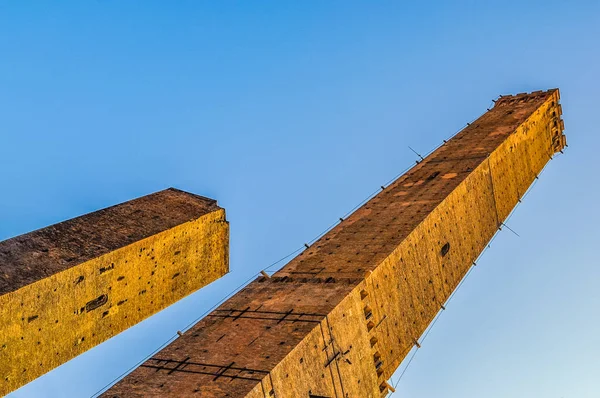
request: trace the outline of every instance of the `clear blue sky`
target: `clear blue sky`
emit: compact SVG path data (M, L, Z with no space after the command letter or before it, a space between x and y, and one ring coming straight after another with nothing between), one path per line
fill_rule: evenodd
M596 398L600 396L599 181L600 1L394 1L368 2L340 1L55 1L0 1L0 240L171 186L216 198L227 210L231 226L231 275L15 392L10 397L88 397L182 328L244 279L312 238L363 198L416 159L408 145L424 153L483 112L496 95L560 87L569 149L552 162L508 224L522 237L502 231L438 321L397 387L397 397L497 398L514 397Z

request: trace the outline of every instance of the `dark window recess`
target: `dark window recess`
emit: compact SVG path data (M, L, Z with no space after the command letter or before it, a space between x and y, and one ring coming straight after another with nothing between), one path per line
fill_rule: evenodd
M364 313L366 320L369 320L372 316L372 311L370 307L366 306L364 309Z
M376 352L373 356L374 363L376 364L381 361L381 356L379 352Z
M450 245L447 241L447 243L443 245L440 252L442 256L443 257L447 255L450 249Z
M86 303L85 308L86 312L88 312L96 309L107 303L108 299L108 295L104 294L97 298Z
M100 268L99 271L100 274L102 274L106 272L110 271L114 269L114 264L112 264L109 266Z
M370 331L375 327L375 325L373 321L369 321L367 324L367 328L369 332Z
M440 174L440 173L441 172L437 171L433 173L428 177L427 176L427 181L431 181L432 180Z

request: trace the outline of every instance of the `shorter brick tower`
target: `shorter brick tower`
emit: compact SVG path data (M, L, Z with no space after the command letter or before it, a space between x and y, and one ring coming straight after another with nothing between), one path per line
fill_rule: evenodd
M137 323L225 274L228 270L228 247L229 231L224 210L213 200L173 189L163 191L50 226L0 243L0 397L8 393Z

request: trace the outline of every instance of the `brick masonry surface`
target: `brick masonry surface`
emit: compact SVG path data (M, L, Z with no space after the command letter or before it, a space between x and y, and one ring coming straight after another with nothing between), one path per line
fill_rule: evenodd
M174 189L168 189L0 242L0 397L4 395L104 341L220 277L228 271L229 230L224 211L215 201Z
M386 381L394 372L547 162L566 145L557 90L499 97L494 107L472 123L343 221L270 278L259 277L221 305L179 338L160 351L104 393L103 397L247 397L254 398L381 397L389 393Z

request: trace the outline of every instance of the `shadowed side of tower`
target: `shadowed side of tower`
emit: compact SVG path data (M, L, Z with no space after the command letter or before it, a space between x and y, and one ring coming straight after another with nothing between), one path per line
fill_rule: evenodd
M0 242L0 396L4 395L91 348L222 276L228 271L228 251L229 231L224 210L213 200L174 189L168 189Z
M271 277L255 280L220 306L181 337L159 352L102 395L116 398L182 396L222 397L337 397L381 397L388 392L387 380L416 342L547 162L566 145L557 90L500 97L494 107L398 179Z

